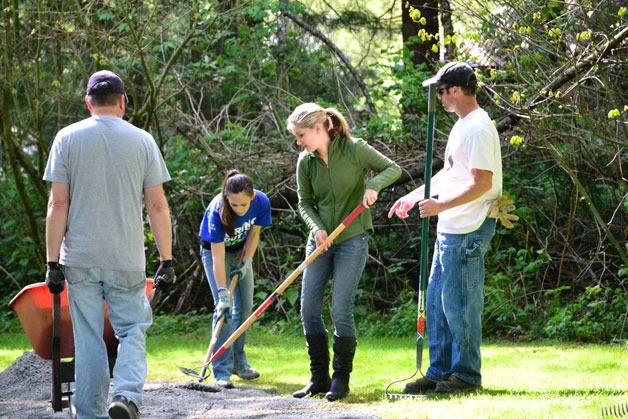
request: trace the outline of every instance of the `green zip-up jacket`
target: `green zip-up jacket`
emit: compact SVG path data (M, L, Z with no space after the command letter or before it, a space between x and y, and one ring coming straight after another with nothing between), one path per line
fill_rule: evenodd
M329 143L327 166L317 153L310 153L305 150L300 153L297 164L297 180L299 203L299 212L310 231L309 240L313 240L316 231L323 228L329 235L362 200L366 189L371 189L379 192L399 178L401 170L398 165L360 138L336 138ZM336 238L335 243L339 243L373 228L370 210L366 209ZM371 170L375 175L366 181L366 175Z

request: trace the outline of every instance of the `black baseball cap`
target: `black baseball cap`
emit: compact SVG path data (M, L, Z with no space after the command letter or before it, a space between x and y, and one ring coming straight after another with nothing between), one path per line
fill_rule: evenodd
M434 77L424 81L421 85L428 86L435 83L438 86L442 85L453 86L472 86L477 85L477 79L473 69L469 64L462 62L450 62L441 68Z
M116 93L125 94L125 90L124 83L118 75L108 70L102 70L91 75L87 85L87 95L106 95Z

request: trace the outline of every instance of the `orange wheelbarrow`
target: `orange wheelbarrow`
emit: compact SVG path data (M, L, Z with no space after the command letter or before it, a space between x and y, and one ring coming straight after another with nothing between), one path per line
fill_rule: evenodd
M15 311L34 351L43 359L52 360L52 387L51 402L54 412L62 411L64 407L70 407L72 394L71 385L74 381L74 340L68 299L67 286L61 294L55 295L51 294L44 281L26 286L10 301L9 308ZM103 305L104 315L104 330L103 337L108 351L110 372L115 364L118 341L109 321L106 301ZM153 289L153 279L147 279L146 286L146 295L149 296ZM64 396L68 396L66 400L62 400ZM63 391L63 384L67 385Z

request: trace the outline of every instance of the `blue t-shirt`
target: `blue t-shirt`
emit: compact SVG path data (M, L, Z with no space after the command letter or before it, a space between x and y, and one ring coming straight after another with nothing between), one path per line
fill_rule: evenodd
M248 233L253 226L261 226L263 227L272 225L271 211L269 198L261 191L254 189L255 195L246 214L242 216L237 217L235 221L235 233L233 237L226 234L224 227L220 218L220 212L222 205L222 195L218 195L213 198L206 210L200 227L199 236L202 240L212 243L217 243L224 242L226 251L233 252L241 249L244 245Z

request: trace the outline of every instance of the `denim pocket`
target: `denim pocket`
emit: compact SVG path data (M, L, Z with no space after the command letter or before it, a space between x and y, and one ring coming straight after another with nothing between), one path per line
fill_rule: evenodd
M136 289L141 287L145 287L146 280L144 272L134 271L109 271L107 273L110 280L111 287L118 290L128 291Z
M467 289L470 290L476 289L478 286L482 286L484 277L483 268L483 255L481 243L482 242L476 241L472 243L472 247L465 249L465 262L467 266Z
M87 281L92 274L93 276L93 269L62 266L62 270L64 273L67 284L75 285L80 284Z
M467 262L469 262L474 261L480 259L480 258L482 254L481 247L481 243L478 241L476 241L472 243L472 247L470 248L465 249L465 255Z

